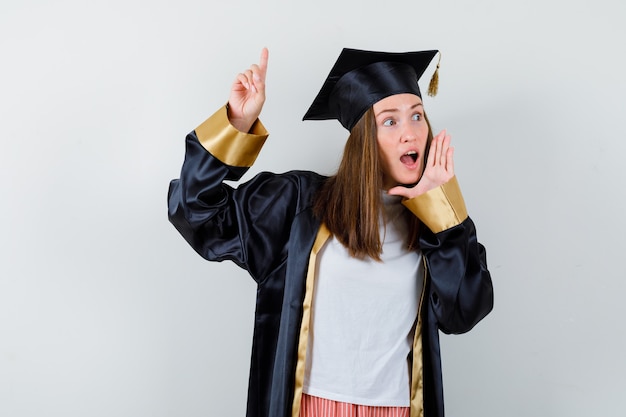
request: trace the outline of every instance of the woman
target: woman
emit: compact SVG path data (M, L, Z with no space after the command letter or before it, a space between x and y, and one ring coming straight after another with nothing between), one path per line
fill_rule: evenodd
M437 51L390 53L344 49L304 119L336 119L351 132L337 174L328 178L312 172L294 171L282 174L263 172L234 189L223 180L238 180L253 163L268 135L258 117L264 104L268 51L264 48L259 62L235 78L228 103L187 136L185 160L180 178L171 182L168 198L170 220L199 255L211 261L231 260L249 272L258 284L247 413L251 417L374 415L443 417L443 395L438 332L466 333L493 308L493 291L483 246L477 241L475 227L468 215L454 174L453 153L449 137L444 131L433 137L423 107L418 81Z

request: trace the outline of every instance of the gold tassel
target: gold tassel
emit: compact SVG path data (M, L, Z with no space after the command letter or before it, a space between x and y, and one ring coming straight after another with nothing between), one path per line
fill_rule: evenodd
M439 51L439 59L437 64L436 69L431 78L428 89L428 95L432 97L436 96L438 92L439 76L438 71L439 73L439 69L441 58L441 54Z

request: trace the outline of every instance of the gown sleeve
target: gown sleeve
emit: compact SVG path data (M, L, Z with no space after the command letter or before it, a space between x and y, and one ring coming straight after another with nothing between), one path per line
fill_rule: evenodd
M284 261L289 233L289 226L296 210L297 177L284 174L261 173L235 188L223 182L239 180L254 162L269 134L258 119L248 133L239 132L228 121L226 105L186 136L185 158L179 179L171 180L168 195L168 219L197 253L207 260L216 261L231 260L247 271L259 283Z
M475 225L468 215L456 177L453 177L449 182L422 195L405 201L404 205L417 216L426 227L420 234L420 247L425 257L430 277L429 304L440 328L444 333L457 334L469 331L493 309L493 288L490 273L487 267L485 246L478 242Z

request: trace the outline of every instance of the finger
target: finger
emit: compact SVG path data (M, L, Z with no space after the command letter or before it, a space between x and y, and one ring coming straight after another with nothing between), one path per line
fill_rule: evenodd
M433 142L431 145L432 155L432 159L430 163L431 166L435 166L440 163L441 155L440 157L441 151L442 141L442 137L445 133L445 131L441 131L433 140Z
M439 163L445 166L447 162L447 154L450 147L451 136L446 133L446 134L442 136L439 158Z
M451 139L451 137L445 130L443 131L442 132L442 142L446 144L446 146L448 146Z
M442 163L445 170L452 173L454 168L452 159L453 155L454 148L451 144L451 135L446 134L444 141L444 146L442 156L443 158Z
M259 66L255 64L251 66L252 76L252 84L255 88L255 91L262 91L264 88L265 84L264 79L265 81L265 78Z
M263 79L264 78L267 70L269 54L268 48L264 47L261 52L261 54L259 62L259 67L261 71L262 75Z
M447 153L447 149L450 147L451 137L446 131L446 133L444 136L442 141L443 145L442 150Z
M448 149L446 156L446 169L450 174L454 175L454 158L453 160L454 152L454 147L450 146Z
M240 85L244 87L244 89L249 89L250 87L249 81L247 76L243 73L239 73L236 78L235 85L235 86Z
M410 195L407 188L402 186L397 186L388 190L387 193L388 195L401 196L405 198L410 198Z
M425 169L434 165L435 155L436 144L437 140L437 136L435 136L431 142L428 152L428 154L425 163Z
M440 132L438 136L438 144L436 156L436 164L441 165L445 164L446 160L447 150L449 150L451 137L448 135L445 129Z
M246 88L253 91L256 91L254 84L254 75L252 69L247 69L243 74L246 79Z

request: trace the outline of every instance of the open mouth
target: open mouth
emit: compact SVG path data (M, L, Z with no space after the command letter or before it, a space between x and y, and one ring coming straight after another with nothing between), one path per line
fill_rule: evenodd
M400 160L403 164L408 165L412 165L416 163L418 156L417 152L415 151L410 151L401 156Z

